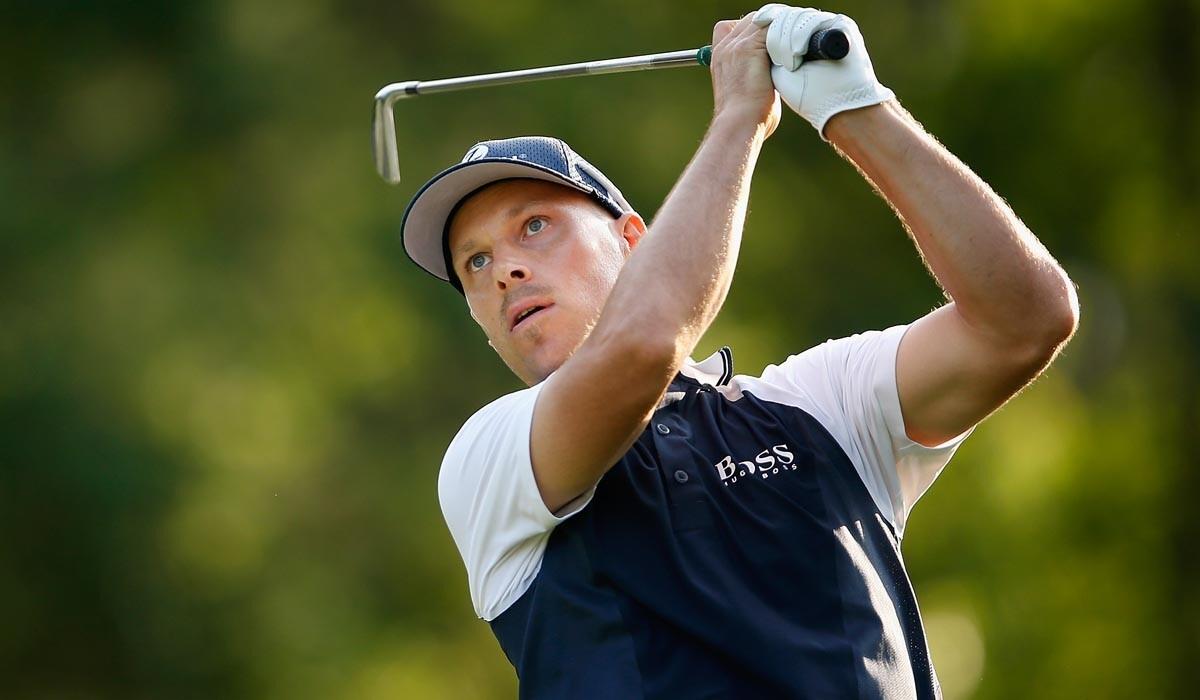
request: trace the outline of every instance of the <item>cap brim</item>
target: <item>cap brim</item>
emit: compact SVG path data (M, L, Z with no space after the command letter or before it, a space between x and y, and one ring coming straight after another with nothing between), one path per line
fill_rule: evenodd
M443 250L443 236L448 217L455 207L465 196L489 183L509 178L531 178L562 184L585 193L591 192L576 182L547 167L508 158L481 159L460 163L445 170L426 183L410 202L403 216L401 235L404 249L411 260L431 274L444 281L449 281Z

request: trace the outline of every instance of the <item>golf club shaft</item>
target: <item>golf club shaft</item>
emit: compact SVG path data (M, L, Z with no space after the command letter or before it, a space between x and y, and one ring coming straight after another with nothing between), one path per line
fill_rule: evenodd
M595 74L604 74L693 65L698 65L697 49L662 53L519 70L407 83L406 96L430 94L489 86L529 82L540 80Z
M383 179L396 185L400 179L394 119L392 106L397 100L422 95L583 75L594 75L697 65L709 66L713 47L705 46L701 48L594 61L424 81L411 81L389 84L376 93L373 129L373 150L377 170ZM812 34L804 61L842 59L849 50L848 38L840 29L827 29Z
M521 83L555 78L616 73L697 65L709 66L713 47L709 45L701 48L543 67L425 81L412 81L400 84L405 86L405 96L432 94L481 87ZM847 42L843 31L836 29L815 32L810 39L808 52L803 57L805 61L842 58L846 53L837 51L838 42Z

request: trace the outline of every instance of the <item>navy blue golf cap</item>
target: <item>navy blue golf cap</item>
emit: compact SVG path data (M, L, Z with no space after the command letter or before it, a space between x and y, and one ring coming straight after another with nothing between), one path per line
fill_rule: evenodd
M419 266L441 280L449 282L461 291L457 276L450 274L447 238L448 224L460 204L476 191L497 181L514 178L530 178L561 184L588 194L615 217L634 210L618 188L597 168L584 159L560 139L544 136L525 136L476 143L466 153L460 162L438 173L421 187L407 206L402 223L402 240L407 255Z

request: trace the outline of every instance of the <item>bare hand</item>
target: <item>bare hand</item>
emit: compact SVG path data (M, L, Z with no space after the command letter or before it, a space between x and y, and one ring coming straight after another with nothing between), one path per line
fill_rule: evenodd
M778 125L781 117L781 99L773 85L771 75L771 63L765 45L767 29L753 24L755 13L751 12L738 20L727 20L719 22L714 26L710 70L713 84L714 102L714 119L721 118L743 120L765 129L764 136L769 136Z

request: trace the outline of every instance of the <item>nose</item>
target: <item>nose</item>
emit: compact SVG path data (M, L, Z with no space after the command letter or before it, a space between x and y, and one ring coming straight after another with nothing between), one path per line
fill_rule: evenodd
M506 291L510 286L529 281L532 275L527 265L518 260L509 259L501 261L496 261L493 265L495 280L500 291Z

